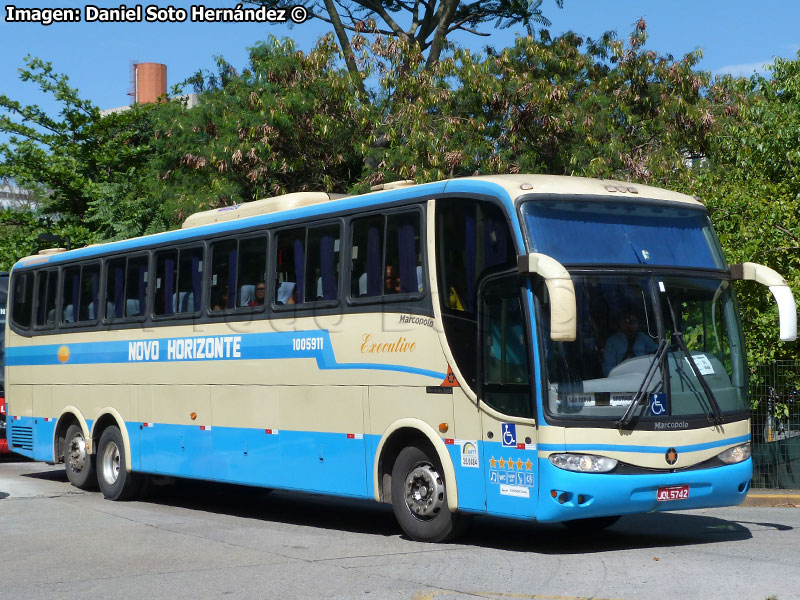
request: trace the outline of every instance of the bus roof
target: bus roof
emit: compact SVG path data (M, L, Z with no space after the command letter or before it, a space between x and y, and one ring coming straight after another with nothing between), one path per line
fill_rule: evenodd
M239 205L197 213L187 218L184 228L126 240L93 245L69 251L29 256L19 260L14 268L63 262L109 253L123 252L165 243L175 243L261 225L268 225L357 209L365 210L408 201L417 198L432 198L445 194L485 195L499 197L511 206L519 196L578 196L607 197L611 200L673 202L702 207L701 203L691 196L655 187L620 181L567 176L516 174L467 177L416 185L405 185L354 196L344 196L319 192L293 193Z

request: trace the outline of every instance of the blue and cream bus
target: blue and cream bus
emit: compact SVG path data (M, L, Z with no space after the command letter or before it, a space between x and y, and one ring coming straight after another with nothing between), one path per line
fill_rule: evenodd
M785 281L771 269L753 263L727 266L703 205L694 198L655 188L613 181L536 175L462 178L421 185L399 182L360 196L296 193L192 215L180 230L64 252L56 249L20 260L12 270L6 360L10 444L14 451L44 462L64 463L70 482L81 489L97 487L108 499L134 498L149 475L164 475L370 499L392 504L401 527L413 540L438 541L452 537L464 515L492 515L601 528L625 514L734 505L745 498L752 475L745 352L732 281L745 278L769 285L779 305L781 339L796 338L796 306Z

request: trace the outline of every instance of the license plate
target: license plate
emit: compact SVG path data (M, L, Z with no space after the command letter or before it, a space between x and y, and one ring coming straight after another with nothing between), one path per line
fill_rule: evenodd
M689 485L679 485L681 486L659 487L657 491L657 501L664 501L683 500L689 498Z

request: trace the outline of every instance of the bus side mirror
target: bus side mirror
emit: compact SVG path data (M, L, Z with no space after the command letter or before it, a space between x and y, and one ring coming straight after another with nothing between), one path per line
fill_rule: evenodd
M774 296L779 309L780 331L780 340L785 341L794 341L797 337L797 313L794 298L786 280L778 273L772 269L760 264L748 262L730 266L731 280L746 280L755 281L768 287Z
M540 253L532 253L527 255L518 256L518 269L521 274L536 274L544 279L550 298L550 321L551 329L550 336L553 341L561 342L576 341L576 297L573 282L568 272L563 265L551 257Z

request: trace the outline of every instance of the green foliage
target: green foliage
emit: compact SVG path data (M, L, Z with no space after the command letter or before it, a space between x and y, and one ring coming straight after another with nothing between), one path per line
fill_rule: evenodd
M151 204L144 211L139 200L145 196L147 178L138 175L145 169L150 157L149 107L135 107L130 111L102 116L98 108L88 101L80 98L76 89L70 87L66 76L54 73L51 64L29 57L20 73L21 80L37 85L41 91L52 96L60 105L59 119L48 115L36 105L26 106L0 94L0 133L8 135L8 141L0 145L0 178L14 180L19 186L44 188L39 204L40 215L58 216L57 221L64 226L89 228L97 239L123 237L163 229L165 224L159 206Z
M387 95L388 114L385 121L390 147L380 158L383 166L372 178L379 181L395 172L399 177L432 180L475 173L532 172L608 177L662 184L685 172L684 156L704 152L712 120L709 102L701 94L709 75L695 71L699 53L691 53L679 61L645 49L646 31L642 21L626 44L607 34L597 41L584 40L572 33L551 39L547 33L517 39L514 46L484 57L459 48L434 69L426 69L420 56L406 47L403 58L394 62L409 68L389 70L381 84Z
M771 77L755 75L748 79L725 78L716 82L709 92L716 114L714 133L709 139L706 163L692 182L692 190L706 201L717 233L731 263L749 261L762 263L776 270L787 279L796 298L800 297L800 53L795 60L776 59L771 68ZM796 343L779 343L777 329L778 315L775 303L767 289L755 283L745 283L738 286L742 315L751 364L763 364L772 360L800 358Z
M88 228L74 221L55 220L42 214L38 211L27 207L0 210L0 271L9 271L15 262L21 257L34 254L44 247L50 247L53 243L43 243L38 240L39 234L47 234L56 235L65 240L69 240L72 246L77 247L83 246L96 240L95 234Z
M272 38L252 48L248 67L240 75L220 58L219 73L203 77L201 73L192 80L196 88L202 88L199 106L187 111L178 102L170 102L157 110L152 168L159 174L156 195L179 222L192 212L293 191L309 190L344 191L360 174L362 166L361 143L370 133L372 107L360 101L347 72L337 66L338 52L330 37L326 37L308 54L296 51L291 41Z

